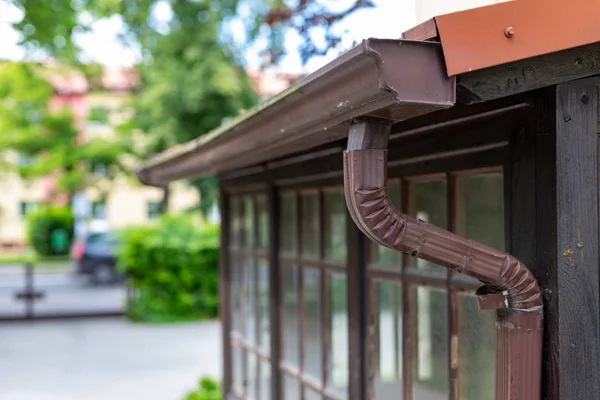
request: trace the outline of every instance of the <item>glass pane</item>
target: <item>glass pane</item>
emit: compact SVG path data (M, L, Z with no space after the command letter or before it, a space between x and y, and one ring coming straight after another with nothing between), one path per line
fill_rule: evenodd
M261 361L259 365L260 365L260 395L259 400L271 400L271 367L270 363L265 361Z
M373 241L371 241L371 264L387 267L398 270L401 269L402 253L398 251L380 245ZM401 209L401 185L399 181L393 181L388 184L388 195L396 209Z
M284 360L292 365L299 366L299 339L298 306L298 269L294 266L283 266L283 273L284 284L283 297L283 308L282 323L284 352Z
M303 308L304 318L303 322L304 360L304 371L311 376L320 380L321 378L321 367L322 363L321 350L322 343L321 328L321 304L322 300L320 294L320 271L308 268L303 269Z
M346 220L347 212L343 190L325 192L324 196L325 218L325 258L332 261L337 261L344 262L347 256L346 239Z
M448 296L446 290L424 287L417 287L412 289L413 302L416 306L416 312L413 316L416 320L414 324L414 354L413 391L415 399L437 399L441 395L445 396L449 393L448 346L449 339L448 316Z
M328 279L330 336L329 343L329 379L328 386L336 390L335 392L345 395L347 394L349 361L348 354L349 350L348 343L348 321L347 298L347 279L345 274L329 274Z
M249 342L256 343L256 301L255 303L256 295L256 279L253 260L248 260L245 267L245 298L246 301L245 306L245 310L246 328L245 337Z
M304 400L322 400L322 398L320 394L310 389L305 389L304 394Z
M254 211L253 202L251 198L244 198L244 241L245 247L250 248L254 246L255 233L254 216Z
M381 281L376 281L373 286L376 303L375 328L376 366L376 374L373 382L375 398L380 399L396 398L401 400L403 392L402 377L402 287L400 283Z
M269 267L267 263L263 261L259 261L258 268L258 307L259 345L264 349L269 350L270 346L269 339L270 341L269 306Z
M245 400L257 400L257 390L258 368L257 359L256 355L250 352L246 352L247 362L247 373L246 390L245 392L246 396Z
M289 375L285 374L284 377L284 400L300 400L300 386L297 378L293 377Z
M494 398L496 346L496 310L479 311L476 296L460 293L458 297L459 329L459 374L460 396L461 400L490 399Z
M258 223L258 238L257 247L264 250L268 248L269 234L269 217L266 197L262 195L261 196L257 196L256 200Z
M447 228L447 194L446 179L442 180L422 181L411 182L409 185L409 202L408 215L412 216L442 228ZM446 268L418 258L410 258L411 265L419 269L430 271L445 275L447 272Z
M240 218L241 210L239 198L233 197L230 200L230 211L231 215L230 228L230 241L232 245L240 245L240 233L241 223Z
M501 250L505 249L504 220L504 192L503 175L499 173L489 173L487 174L458 176L456 180L456 232L462 235Z
M319 259L319 195L315 193L316 194L305 194L301 196L302 212L302 255L304 258L315 259Z
M232 349L233 384L235 389L239 392L243 392L244 372L243 349L239 346L234 346Z
M287 195L282 197L282 218L281 222L282 242L282 249L284 253L296 253L297 249L297 229L298 231L297 222L297 199L295 195Z
M231 268L232 266L231 275L231 303L233 308L232 317L232 328L234 331L243 332L242 311L241 313L242 299L240 295L242 289L242 278L241 274L239 261L237 257L231 255Z

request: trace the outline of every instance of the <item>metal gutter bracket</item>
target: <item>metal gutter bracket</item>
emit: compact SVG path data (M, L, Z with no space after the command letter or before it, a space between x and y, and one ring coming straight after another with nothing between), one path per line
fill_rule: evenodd
M411 217L396 210L387 196L387 146L391 125L390 121L374 118L361 118L353 121L350 128L347 149L344 153L344 180L346 203L353 220L365 235L382 245L474 277L486 284L478 292L480 308L497 308L497 319L496 400L533 400L541 398L543 314L543 304L540 289L534 276L521 261L509 254Z

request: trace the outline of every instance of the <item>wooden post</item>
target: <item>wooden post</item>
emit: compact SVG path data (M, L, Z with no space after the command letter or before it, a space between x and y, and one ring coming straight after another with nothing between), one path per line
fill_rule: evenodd
M598 258L598 176L597 87L592 85L564 84L544 90L540 95L537 104L538 116L536 132L536 223L537 239L536 264L530 266L540 281L545 297L544 385L543 399L600 399L600 310ZM529 198L527 192L513 198L513 213L516 202ZM512 227L513 235L519 222L515 220ZM520 240L526 240L529 235L524 234Z
M270 183L267 189L267 203L269 219L269 243L268 248L269 270L269 295L270 335L271 369L271 400L277 400L283 398L282 377L279 366L281 359L281 343L283 336L280 319L280 308L282 301L282 286L280 277L281 275L279 259L280 237L280 204L278 192L275 186Z
M230 295L229 290L231 282L230 278L229 251L230 238L229 236L231 219L229 203L229 196L221 186L219 200L221 218L220 239L219 285L219 303L220 307L219 312L221 323L222 335L221 333L223 360L223 398L228 399L228 393L233 392L232 371L232 351L229 337L231 329L231 316L232 308L230 302Z

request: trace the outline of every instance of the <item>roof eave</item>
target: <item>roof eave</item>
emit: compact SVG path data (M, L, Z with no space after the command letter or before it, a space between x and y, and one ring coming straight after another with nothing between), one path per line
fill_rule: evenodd
M316 146L346 137L348 133L346 122L360 116L374 116L395 121L400 121L438 110L452 107L456 100L455 78L447 76L440 43L382 39L369 39L277 96L249 111L237 119L206 135L157 156L137 169L138 178L145 184L159 186L178 179L191 178L237 168L292 154Z

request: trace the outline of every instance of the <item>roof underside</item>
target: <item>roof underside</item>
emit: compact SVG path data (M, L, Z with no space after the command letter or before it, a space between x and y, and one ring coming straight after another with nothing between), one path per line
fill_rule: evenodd
M486 101L563 82L600 74L600 24L600 7L592 0L571 0L568 8L560 5L562 0L529 0L503 3L437 17L403 33L403 40L369 39L285 91L220 128L197 139L164 152L137 169L138 177L143 183L159 186L174 180L212 174L256 164L293 154L347 137L348 129L347 122L355 118L368 116L400 121L451 107L457 102L466 103ZM556 24L561 20L561 30Z

